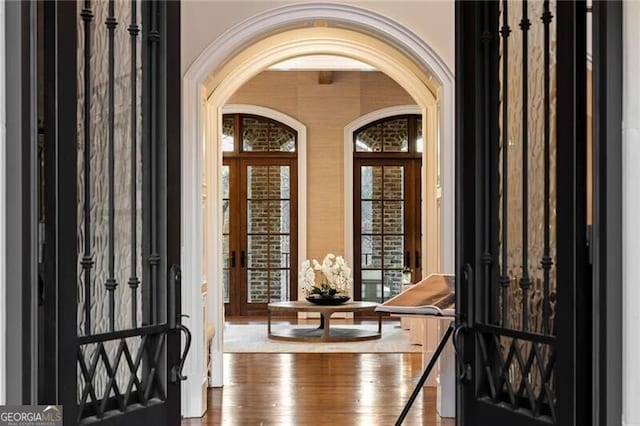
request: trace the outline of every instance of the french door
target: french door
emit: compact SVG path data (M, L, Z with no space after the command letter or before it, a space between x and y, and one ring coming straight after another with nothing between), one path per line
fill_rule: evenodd
M586 13L585 2L535 1L460 2L456 4L456 121L456 195L456 243L457 309L459 332L456 341L459 353L457 423L461 425L591 425L591 330L590 275L586 239L586 78Z
M266 304L277 301L297 300L297 189L296 158L264 158L225 158L223 164L223 237L225 311L229 315L262 315L267 313Z
M354 296L356 300L383 302L401 292L404 279L414 283L420 280L422 275L421 254L422 231L421 226L421 174L423 145L422 130L422 117L418 115L397 115L383 118L369 123L355 131L353 137L353 184L354 263Z
M381 303L402 292L403 273L410 271L414 283L421 278L421 197L421 159L354 159L354 244L355 262L354 275L358 284L354 288L354 296L356 300L372 301Z
M45 152L44 207L45 234L43 288L45 330L39 346L43 354L41 402L63 404L64 424L175 425L180 422L180 379L191 336L180 322L180 117L180 40L180 8L178 2L150 1L44 2L44 148ZM185 352L181 354L181 331L186 334Z

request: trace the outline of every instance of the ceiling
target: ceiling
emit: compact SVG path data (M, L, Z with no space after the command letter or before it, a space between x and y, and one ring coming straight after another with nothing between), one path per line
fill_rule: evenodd
M360 61L346 57L331 55L310 55L290 59L277 63L269 67L268 70L273 71L362 71L378 71L375 67Z

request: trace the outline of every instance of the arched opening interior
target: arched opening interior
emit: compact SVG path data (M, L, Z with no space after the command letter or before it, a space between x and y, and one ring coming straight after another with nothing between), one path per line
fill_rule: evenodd
M213 364L211 385L222 386L222 357L223 295L220 276L222 271L221 212L221 183L220 179L222 162L220 139L224 106L235 92L247 81L268 67L288 59L308 55L327 54L355 59L371 65L390 77L412 96L423 118L425 174L423 178L426 229L433 229L438 236L444 232L438 226L438 199L443 191L437 187L438 137L443 134L441 110L449 110L453 103L450 96L443 105L443 83L433 78L424 65L430 59L423 56L422 63L401 51L390 41L353 29L330 27L332 26L290 29L258 40L229 57L221 58L208 64L206 72L204 62L198 73L187 73L185 80L185 114L193 114L196 118L185 126L183 169L184 212L193 212L183 230L185 245L183 252L185 282L201 282L203 276L208 277L206 301L208 319L217 330L211 349ZM441 254L443 250L435 245L436 256L428 256L424 272L451 269L454 261ZM199 293L183 295L184 312L201 313L202 299ZM205 363L201 354L202 348L194 347L194 356L191 360L192 370L196 376ZM194 395L201 385L197 382L192 389L188 383L184 393ZM192 326L196 335L202 326L193 320ZM207 188L207 197L202 197L201 188ZM448 89L452 89L452 81L448 80ZM453 119L452 113L448 118L450 125ZM452 248L453 230L451 226L451 244ZM440 261L446 257L450 264ZM453 134L450 128L445 134Z

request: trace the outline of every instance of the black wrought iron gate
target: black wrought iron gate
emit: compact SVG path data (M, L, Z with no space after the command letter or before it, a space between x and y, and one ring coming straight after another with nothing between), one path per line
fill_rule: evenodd
M179 424L180 415L181 343L181 330L187 335L185 353L191 336L180 323L180 109L180 11L178 2L152 1L88 0L84 1L44 2L44 71L46 160L45 199L46 233L44 288L46 323L42 347L45 352L45 389L41 390L42 400L63 403L65 424Z
M456 337L459 352L458 421L459 425L590 425L591 377L591 303L586 236L586 109L586 11L584 2L534 0L524 1L458 2L456 6L457 202L456 212L457 234L458 320L463 327Z

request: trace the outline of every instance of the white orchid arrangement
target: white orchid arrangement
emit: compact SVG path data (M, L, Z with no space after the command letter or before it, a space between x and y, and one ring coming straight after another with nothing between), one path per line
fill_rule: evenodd
M349 291L352 284L351 271L343 257L328 253L320 264L316 259L302 261L299 277L303 289L307 295L316 294L323 297L339 294L346 295Z

